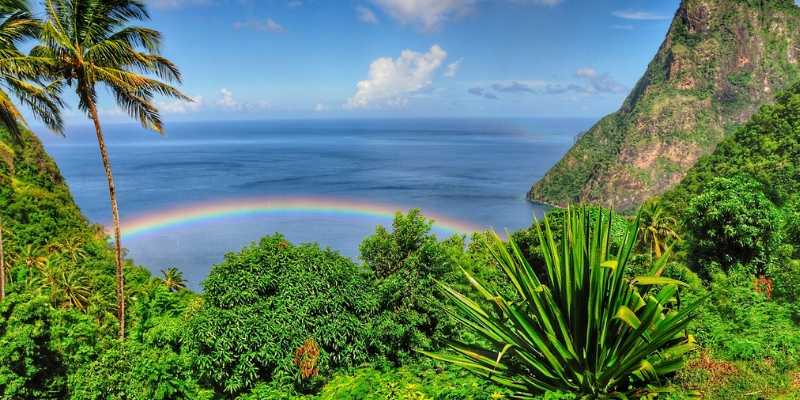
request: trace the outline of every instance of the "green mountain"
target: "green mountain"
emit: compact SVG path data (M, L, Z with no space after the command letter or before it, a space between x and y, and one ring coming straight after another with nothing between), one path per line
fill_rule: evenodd
M748 119L763 104L772 103L775 93L782 91L800 78L800 9L790 0L682 0L664 41L642 77L618 111L603 118L588 131L559 162L534 184L526 196L529 200L560 206L570 203L601 203L622 210L637 207L643 200L663 193L676 185L699 158L714 151L716 144Z
M787 91L777 95L775 104L764 106L733 134L721 141L711 155L700 158L677 186L664 194L664 198L681 217L689 200L702 192L704 188L716 178L730 178L743 173L753 178L761 184L761 189L773 203L781 207L789 203L800 201L800 111L800 84L796 84Z

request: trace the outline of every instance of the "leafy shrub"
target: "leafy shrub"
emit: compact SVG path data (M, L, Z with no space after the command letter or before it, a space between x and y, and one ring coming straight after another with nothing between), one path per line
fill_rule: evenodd
M329 374L334 368L358 365L368 359L368 322L375 309L375 302L369 285L352 261L328 249L322 250L315 244L292 245L280 234L265 237L236 254L228 253L224 262L212 268L208 278L204 283L203 306L190 315L184 341L203 380L221 394L237 395L261 382L268 382L283 376L300 382L299 370L294 364L295 351L311 336L322 352L317 364L322 374Z
M58 399L66 396L66 370L61 355L55 347L52 338L53 313L46 297L11 294L0 303L0 375L0 397L10 399Z
M569 210L562 215L562 245L557 245L549 225L550 216L545 219L544 230L538 229L542 253L546 261L547 285L534 272L512 239L511 252L501 243L494 247L495 258L501 264L517 290L517 300L489 293L483 285L473 280L474 288L495 303L489 310L443 284L442 287L458 308L453 313L466 327L483 337L487 345L468 344L454 340L447 341L457 355L425 352L428 356L464 367L478 376L514 391L516 397L527 398L543 392L559 390L593 398L642 396L665 391L658 386L659 378L680 368L685 354L694 347L683 332L692 319L691 312L702 302L702 298L680 310L676 309L678 285L686 285L673 279L656 276L665 262L665 257L645 276L639 276L630 281L623 276L635 237L638 225L633 223L614 258L611 253L610 219L600 217L593 225L589 210ZM649 290L655 285L661 287L657 292Z
M462 255L465 242L457 237L441 242L430 232L433 220L425 220L419 209L411 209L406 216L397 211L390 231L378 225L374 234L364 239L359 246L360 256L375 282L378 298L378 315L375 321L373 342L381 356L395 365L408 361L416 356L415 349L431 350L438 347L437 340L455 334L456 324L443 310L444 298L436 286L435 280L450 282L456 281L456 259Z
M737 263L748 267L754 275L764 274L769 266L775 262L780 254L779 248L781 243L780 224L781 217L779 211L767 197L762 193L760 185L745 175L740 174L732 178L719 178L712 181L702 193L690 202L684 225L691 236L688 248L688 258L695 270L708 276L715 266L726 272Z

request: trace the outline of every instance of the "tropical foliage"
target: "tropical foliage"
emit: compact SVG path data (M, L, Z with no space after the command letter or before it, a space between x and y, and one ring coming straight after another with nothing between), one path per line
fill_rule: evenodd
M329 374L333 368L358 365L368 360L370 342L365 324L376 308L374 293L353 262L335 252L312 245L293 246L280 234L263 238L237 254L229 253L223 263L214 267L205 282L202 306L191 314L184 339L202 379L218 391L232 396L239 394L261 382L281 379L285 376L296 382L300 381L299 369L294 365L295 350L311 337L322 352L318 365L322 375Z
M47 63L41 73L54 80L47 86L60 93L64 86L74 87L79 99L78 107L93 121L108 182L113 220L116 258L118 333L120 339L124 338L125 318L124 279L120 227L114 182L97 110L97 86L103 84L114 96L118 107L141 123L143 127L164 133L161 119L152 101L155 94L191 101L187 97L166 83L145 77L138 73L153 74L169 82L180 81L180 73L175 65L160 55L161 35L155 30L129 25L133 21L150 19L143 2L136 0L47 0L45 4L46 17L39 36L42 44L31 49L31 55Z
M595 398L637 397L659 392L658 379L681 368L684 355L693 349L693 339L684 332L702 298L680 309L677 305L678 287L686 284L676 280L659 276L664 262L663 258L648 275L636 277L631 281L625 278L624 271L635 240L638 225L633 223L616 255L611 254L610 219L600 218L592 227L589 211L568 210L563 216L561 241L557 243L546 219L544 229L538 229L548 276L537 277L512 240L510 252L501 244L491 250L516 289L516 296L510 298L491 293L467 273L475 289L494 303L492 308L483 307L447 286L442 287L457 306L453 316L480 336L485 343L465 343L453 340L447 342L458 354L426 353L432 357L461 366L486 379L513 390L517 398L531 398L544 392L561 390Z

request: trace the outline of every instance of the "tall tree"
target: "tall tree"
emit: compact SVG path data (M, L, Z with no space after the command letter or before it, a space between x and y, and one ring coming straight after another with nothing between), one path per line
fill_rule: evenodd
M133 21L141 21L150 19L144 3L137 0L47 0L45 4L46 18L43 24L40 37L42 44L31 49L32 56L51 60L49 72L53 79L52 87L74 86L79 99L78 107L93 121L108 182L113 217L117 275L117 302L120 340L124 339L124 287L120 224L114 182L97 110L97 87L103 85L113 94L118 107L140 122L144 128L154 130L163 134L163 124L157 109L152 103L153 95L158 95L192 101L169 84L149 78L143 74L152 74L169 83L174 81L180 83L180 73L174 64L159 54L162 40L160 32L151 29L128 25Z
M60 100L35 82L40 76L43 61L27 56L18 49L18 43L27 39L36 38L40 24L31 15L27 2L23 0L0 0L0 123L19 139L20 132L18 122L27 123L8 93L14 94L20 103L29 107L34 116L55 132L61 133L63 126L59 110ZM0 227L0 302L5 296L5 262L2 250L2 232Z

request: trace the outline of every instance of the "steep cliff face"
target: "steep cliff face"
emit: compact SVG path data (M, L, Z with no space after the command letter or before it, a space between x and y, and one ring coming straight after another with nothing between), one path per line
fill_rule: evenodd
M586 203L613 205L618 211L637 207L643 200L662 193L676 185L699 157L712 153L717 142L747 120L763 104L772 102L774 93L783 90L800 78L800 9L790 0L682 0L664 41L642 77L618 111L605 117L589 130L573 147L528 193L527 199L549 204Z

